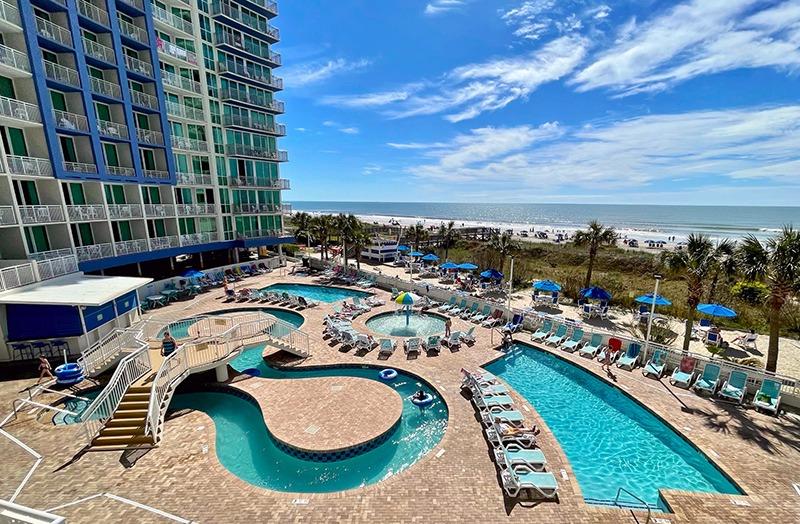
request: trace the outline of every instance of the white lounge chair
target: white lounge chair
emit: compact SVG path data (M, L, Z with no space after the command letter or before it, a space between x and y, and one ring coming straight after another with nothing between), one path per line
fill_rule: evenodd
M391 356L395 350L396 346L395 342L393 340L386 338L381 338L379 341L379 351L378 356Z
M422 342L420 338L416 337L412 337L405 340L404 349L406 355L415 354L419 354L421 351Z
M445 340L442 342L451 349L455 349L460 348L461 342L461 331L455 331Z
M525 465L518 465L502 471L501 476L504 489L509 496L513 497L517 497L521 491L527 489L535 492L545 498L553 498L557 497L558 485L555 477L552 473L536 471L530 467Z

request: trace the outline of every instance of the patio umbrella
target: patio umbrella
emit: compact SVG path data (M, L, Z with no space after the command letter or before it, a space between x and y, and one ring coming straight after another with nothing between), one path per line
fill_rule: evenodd
M496 280L501 280L504 274L494 269L488 269L480 273L481 278Z
M205 276L205 273L201 271L192 268L184 270L181 274L181 276L187 278L200 278Z
M448 270L451 269L455 269L459 267L458 264L452 263L454 262L447 261L439 266L441 270L442 269Z
M403 245L398 245L397 248L398 251L409 251L411 248L409 246Z
M549 280L542 280L535 282L532 286L535 290L540 291L551 292L557 292L561 291L562 287L557 283L553 281Z
M420 300L421 297L413 293L409 292L401 292L395 300L396 303L403 305L406 315L406 325L408 325L410 321L410 314L414 303Z
M421 260L426 261L431 261L431 262L440 260L438 256L432 253L430 253L423 256Z
M424 256L424 254L420 252L416 251L412 251L409 255L413 257L420 257Z
M610 301L612 296L608 291L600 287L596 286L592 286L581 290L581 296L587 299L592 299L604 301Z
M707 315L716 317L731 318L736 317L737 313L733 310L725 306L718 304L699 304L696 309L700 312Z
M463 263L458 265L458 269L470 271L477 269L478 269L478 266L474 264L467 262L468 263Z
M654 298L652 293L647 293L649 294L642 295L635 298L635 302L649 305L653 303L653 298ZM655 306L668 306L672 305L671 301L664 297L660 295L655 295Z

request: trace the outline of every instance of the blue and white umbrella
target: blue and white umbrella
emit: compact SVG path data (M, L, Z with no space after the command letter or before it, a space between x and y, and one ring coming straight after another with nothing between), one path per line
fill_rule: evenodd
M557 283L553 281L549 280L541 280L536 282L532 286L534 290L541 291L550 292L552 293L561 291L562 287Z
M716 317L729 318L733 318L737 316L737 313L732 309L727 307L720 304L699 304L696 309L700 312L707 315Z
M648 293L637 297L633 300L638 303L651 305L653 302L653 298L654 298L652 293ZM672 302L666 298L660 295L655 295L655 306L668 306L672 305Z

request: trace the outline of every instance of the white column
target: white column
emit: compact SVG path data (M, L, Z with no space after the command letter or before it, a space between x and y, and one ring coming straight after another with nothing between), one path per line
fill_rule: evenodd
M215 368L216 378L217 382L226 382L229 378L227 364L221 364Z

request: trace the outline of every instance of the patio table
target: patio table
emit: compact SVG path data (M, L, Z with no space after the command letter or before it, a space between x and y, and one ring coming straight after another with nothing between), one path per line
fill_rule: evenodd
M165 296L159 295L150 295L152 296L147 296L146 299L150 302L154 304L162 306L165 305L167 299Z

